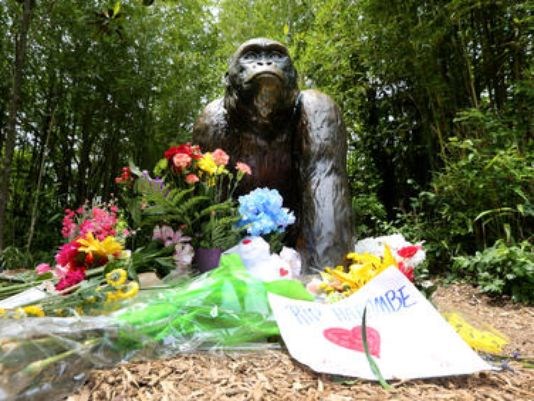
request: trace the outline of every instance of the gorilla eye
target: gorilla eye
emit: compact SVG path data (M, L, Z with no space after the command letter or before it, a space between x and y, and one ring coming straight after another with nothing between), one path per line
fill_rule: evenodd
M247 51L242 57L243 60L248 61L255 60L257 57L258 56L256 52L252 51Z
M271 55L271 57L275 60L280 60L284 58L285 57L284 54L281 53L276 51L273 51Z

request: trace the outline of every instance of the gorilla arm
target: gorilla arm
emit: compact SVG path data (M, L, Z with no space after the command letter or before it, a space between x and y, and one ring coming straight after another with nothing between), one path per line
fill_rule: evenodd
M353 227L349 188L346 167L347 141L346 134L339 109L330 97L318 91L308 90L301 93L301 114L297 128L298 135L296 147L301 156L299 164L300 186L304 208L300 211L300 223L297 247L303 257L303 265L308 271L311 267L322 268L327 265L333 266L342 262L346 253L350 251Z

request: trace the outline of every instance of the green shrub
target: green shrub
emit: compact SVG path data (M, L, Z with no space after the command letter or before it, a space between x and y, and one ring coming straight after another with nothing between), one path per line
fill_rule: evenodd
M519 242L531 239L534 220L534 208L531 202L533 198L534 154L529 143L525 142L523 133L504 118L493 113L476 110L469 110L460 114L457 119L459 135L463 135L464 139L459 137L451 138L446 147L447 157L444 162L444 169L434 174L430 189L420 193L418 197L412 200L412 211L402 216L402 224L420 232L419 237L436 247L435 252L430 258L434 257L437 263L430 266L446 266L452 257L464 254L474 254L501 239L511 242Z
M481 252L477 252L474 256L462 256L454 258L453 267L453 273L466 277L481 287L482 291L495 295L510 294L514 300L529 303L534 303L534 260L533 247L529 242L525 241L517 245L510 245L499 239L494 245Z
M31 254L20 248L13 246L7 246L0 254L0 271L4 269L10 269L33 268L33 259Z

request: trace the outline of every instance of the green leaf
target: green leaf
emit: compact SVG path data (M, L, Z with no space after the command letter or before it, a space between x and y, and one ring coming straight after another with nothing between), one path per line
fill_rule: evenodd
M118 1L114 4L113 9L113 17L117 16L119 13L121 9L121 3L122 2Z
M385 380L378 366L370 354L368 345L367 336L367 328L366 319L367 307L365 307L362 318L362 340L365 353L370 366L371 370L381 385L384 389L388 390L393 389Z

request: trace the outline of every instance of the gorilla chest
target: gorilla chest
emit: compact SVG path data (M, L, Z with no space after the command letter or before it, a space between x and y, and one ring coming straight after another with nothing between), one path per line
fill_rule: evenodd
M292 154L292 137L288 131L280 134L277 138L269 141L257 135L244 133L240 135L240 140L230 152L235 156L234 160L240 160L248 164L252 170L252 176L247 178L243 183L241 193L245 193L254 188L263 187L268 187L272 189L278 189L288 204L292 204L293 193L297 184L296 179L296 164Z

